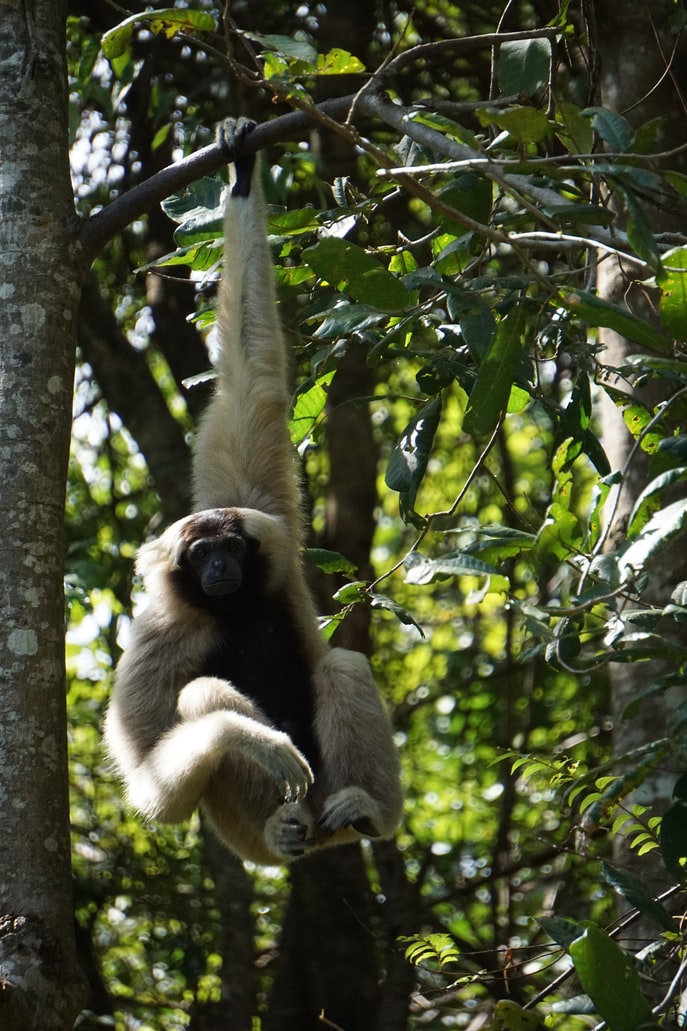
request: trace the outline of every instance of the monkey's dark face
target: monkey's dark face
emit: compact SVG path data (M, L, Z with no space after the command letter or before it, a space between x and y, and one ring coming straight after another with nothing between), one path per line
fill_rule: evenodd
M195 606L216 611L243 604L247 598L259 593L264 579L258 541L246 533L239 513L234 509L214 509L199 513L182 523L175 553L175 568L170 571L170 584L178 595Z
M189 570L197 580L203 592L212 597L233 594L243 586L248 549L246 541L240 534L233 533L220 536L204 537L193 541L186 552L185 557Z

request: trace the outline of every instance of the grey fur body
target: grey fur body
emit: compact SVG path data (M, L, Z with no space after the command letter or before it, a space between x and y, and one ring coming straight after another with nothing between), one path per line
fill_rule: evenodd
M136 567L144 579L149 605L133 623L130 643L119 664L104 732L110 759L125 783L128 801L147 818L170 822L185 820L200 805L225 844L243 859L266 864L282 863L317 849L375 835L392 836L400 820L401 804L398 763L387 718L365 656L329 646L322 640L300 557L303 534L298 480L287 425L289 400L286 353L276 310L273 271L267 243L259 172L249 157L235 163L245 180L227 199L225 226L225 268L218 299L220 351L216 392L199 427L194 450L194 512L140 549ZM246 584L216 600L188 587L188 556L199 538L247 542ZM227 145L238 149L247 127L228 125Z

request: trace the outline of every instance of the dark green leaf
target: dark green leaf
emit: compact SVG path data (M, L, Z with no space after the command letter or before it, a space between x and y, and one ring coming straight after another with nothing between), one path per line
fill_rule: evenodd
M658 902L653 899L640 879L630 872L615 868L606 863L602 863L602 870L604 878L630 905L638 910L644 916L662 930L674 930L674 924L666 909Z
M492 207L493 196L493 187L491 181L472 173L462 173L448 187L440 192L441 200L452 207L476 221L482 223L488 222ZM453 231L464 232L463 228L440 216L441 223L453 227Z
M585 291L568 288L559 298L562 305L570 312L592 326L611 328L620 335L645 346L660 349L664 352L670 343L665 336L655 330L645 321L636 317L626 309L605 300Z
M551 45L547 39L529 39L503 43L499 49L498 60L498 75L502 90L507 96L525 93L531 95L549 82L551 67Z
M664 815L661 822L659 837L660 850L666 867L672 874L681 880L685 879L687 872L687 802L679 798Z
M392 599L384 595L373 593L371 596L371 606L374 608L382 609L391 613L404 625L413 625L419 632L424 639L425 634L422 628L411 614Z
M581 936L584 932L583 926L567 918L551 917L537 918L537 922L548 936L556 943L567 950L572 942Z
M385 480L388 487L399 492L402 511L407 514L413 510L416 495L425 473L435 434L439 423L442 406L440 395L427 402L420 412L407 426L391 456L386 472Z
M613 111L600 107L589 107L581 113L591 118L592 127L607 144L611 150L617 153L623 153L631 150L634 139L634 131L628 121L622 116Z
M335 573L342 573L349 576L354 574L357 570L357 566L340 553L321 548L307 548L304 553L307 560L311 562L324 572L328 574Z
M599 1014L608 1025L609 1031L636 1031L639 1025L651 1019L651 1008L641 992L641 984L639 976L627 954L606 933L594 926L588 926L581 937L572 942L569 950L583 989L592 999Z
M476 382L470 394L463 427L466 432L476 436L486 436L495 428L507 404L514 378L522 357L527 326L526 314L522 307L516 307L498 324L492 344L478 371Z

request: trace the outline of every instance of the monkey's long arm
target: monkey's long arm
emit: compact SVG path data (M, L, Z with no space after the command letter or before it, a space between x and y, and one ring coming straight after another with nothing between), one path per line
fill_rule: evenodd
M227 197L224 233L224 270L218 294L218 330L221 341L216 393L200 425L195 444L194 477L194 510L217 507L244 506L284 518L290 531L297 536L291 543L296 550L300 541L300 499L293 452L287 429L289 399L286 351L277 312L273 265L268 244L259 162L254 155L236 159L230 167L235 177ZM228 152L239 152L243 136L253 128L252 123L243 121L224 128L232 136L223 139Z

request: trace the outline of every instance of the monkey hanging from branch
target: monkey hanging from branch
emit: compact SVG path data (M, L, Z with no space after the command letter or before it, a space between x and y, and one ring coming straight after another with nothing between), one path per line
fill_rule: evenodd
M225 216L225 266L218 293L219 353L215 393L199 425L193 456L194 513L170 526L160 538L140 548L136 566L144 581L149 605L133 621L130 642L119 664L105 725L105 740L112 764L124 782L129 802L145 817L166 822L185 821L199 805L223 843L242 859L265 864L285 863L320 848L395 833L402 812L399 772L390 726L365 656L328 645L322 638L301 561L303 530L298 478L287 426L289 399L286 350L278 319L258 162L253 154L241 156L242 143L255 124L244 119L226 121L217 135L231 165Z

